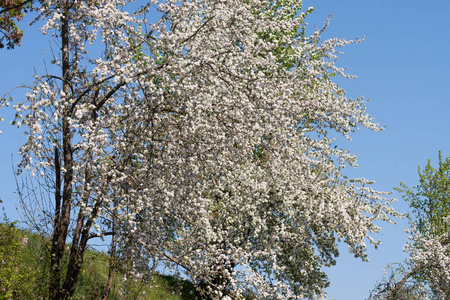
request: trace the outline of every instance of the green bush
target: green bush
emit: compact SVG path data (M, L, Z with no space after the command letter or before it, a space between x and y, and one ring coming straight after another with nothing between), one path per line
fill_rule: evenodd
M27 233L20 230L15 227L15 222L6 224L2 223L0 225L0 299L28 299L33 298L36 274L36 269L34 264L30 263L27 248L29 244L29 239Z

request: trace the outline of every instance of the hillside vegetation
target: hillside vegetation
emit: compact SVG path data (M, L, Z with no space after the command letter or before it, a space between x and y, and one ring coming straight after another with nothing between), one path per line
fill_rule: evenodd
M15 222L10 223L0 223L0 300L7 299L21 300L38 299L46 299L48 292L49 264L49 239L28 231L18 229ZM125 299L186 300L195 299L193 285L189 282L169 276L155 274L148 278L137 281L125 278L122 273L115 272L111 290L107 299ZM73 299L101 299L106 285L108 276L109 256L104 253L91 250L86 252L83 267L75 294Z

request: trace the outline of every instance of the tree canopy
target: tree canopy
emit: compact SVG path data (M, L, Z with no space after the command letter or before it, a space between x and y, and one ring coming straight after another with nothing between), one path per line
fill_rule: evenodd
M33 9L33 2L38 2L34 0L4 0L0 2L0 49L5 47L5 41L7 49L13 49L17 45L19 45L23 35L23 31L18 27L17 22L21 20L25 13Z
M49 193L54 194L52 220L52 278L48 293L53 300L73 296L88 240L111 234L121 247L121 255L131 262L136 277L161 264L189 276L206 299L238 299L246 295L261 299L295 299L320 297L329 280L321 267L335 265L338 241L344 241L355 256L366 260L366 243L379 244L370 236L381 229L373 222L380 220L387 221L396 214L384 197L385 193L372 190L369 181L363 178L349 179L341 173L345 166L356 167L356 156L337 146L335 136L347 138L360 126L376 131L381 129L366 112L363 98L350 99L332 79L336 76L351 77L335 64L339 47L358 42L334 38L322 41L320 29L309 36L305 34L304 21L313 8L303 10L301 0L151 1L140 6L124 0L88 1L66 1L50 0L40 5L38 18L44 20L43 34L53 34L60 50L51 61L62 72L38 75L29 93L13 106L17 113L14 125L27 127L28 140L20 149L23 158L18 170L29 169L40 180L47 180ZM61 261L68 237L72 238L68 269L63 273Z

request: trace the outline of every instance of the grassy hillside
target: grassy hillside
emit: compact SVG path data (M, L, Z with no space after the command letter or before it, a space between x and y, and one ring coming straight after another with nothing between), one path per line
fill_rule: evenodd
M49 259L48 254L49 240L39 235L15 228L15 223L0 223L0 300L7 299L46 299L49 268ZM188 300L195 299L193 286L190 282L177 279L170 276L154 275L145 281L122 280L122 274L118 273L114 275L112 288L108 299L129 300L133 299L178 300ZM94 251L87 251L84 262L84 266L82 270L74 299L99 299L106 285L108 276L108 256Z

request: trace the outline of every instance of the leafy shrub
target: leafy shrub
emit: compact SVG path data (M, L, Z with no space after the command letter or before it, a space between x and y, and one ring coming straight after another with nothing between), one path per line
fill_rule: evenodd
M32 297L36 272L36 270L33 265L28 263L27 253L26 249L29 244L29 239L26 232L20 230L15 227L16 223L0 223L0 299L29 299Z

